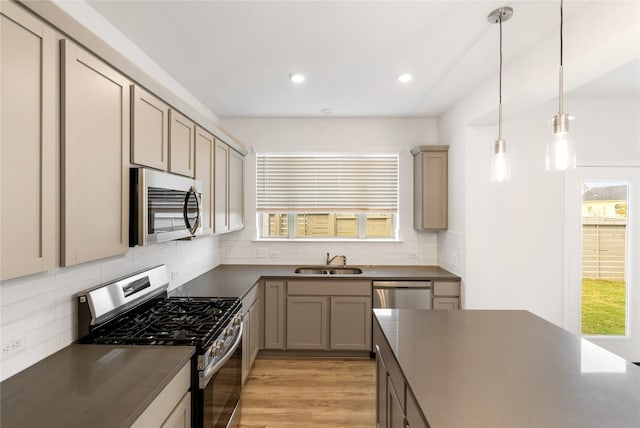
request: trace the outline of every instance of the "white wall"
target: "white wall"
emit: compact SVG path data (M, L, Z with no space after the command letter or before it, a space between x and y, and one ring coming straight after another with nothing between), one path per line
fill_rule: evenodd
M76 293L132 272L165 263L169 272L175 277L170 283L170 290L220 264L219 237L208 236L189 241L177 241L130 249L126 255L91 262L72 267L55 269L48 272L0 282L0 335L2 347L19 338L22 347L6 356L2 351L0 363L0 381L5 379L70 344L77 339L77 310Z
M244 231L223 236L221 244L223 262L234 264L252 263L269 264L324 264L326 253L346 255L350 264L375 265L388 264L436 264L437 258L436 245L437 237L435 233L417 232L413 230L413 160L410 149L418 145L437 144L437 131L436 120L431 118L413 119L381 118L356 119L223 119L222 126L252 148L246 158L246 186L245 203L246 227ZM400 154L399 166L400 184L399 206L400 216L400 242L256 242L255 152L261 153L304 152L396 153ZM272 257L258 258L257 251L264 249Z
M489 182L489 158L491 145L497 136L497 81L488 82L457 103L438 119L439 143L450 145L450 207L449 230L438 236L438 264L463 277L463 304L467 308L527 309L559 325L564 325L565 266L564 257L564 174L548 172L544 169L545 144L549 134L548 120L557 112L557 51L547 48L558 43L550 36L548 46L542 42L504 69L503 96L505 115L504 132L512 162L512 181L502 184ZM639 5L635 2L594 2L584 6L572 23L573 32L565 35L565 43L572 48L565 52L565 90L569 91L637 59L640 55ZM640 104L637 99L565 99L565 110L576 117L577 151L578 162L637 162L640 158Z

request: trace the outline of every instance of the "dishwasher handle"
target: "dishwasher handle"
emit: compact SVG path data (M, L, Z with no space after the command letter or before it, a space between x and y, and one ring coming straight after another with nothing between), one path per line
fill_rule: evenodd
M373 281L373 288L393 288L428 289L432 289L432 281Z

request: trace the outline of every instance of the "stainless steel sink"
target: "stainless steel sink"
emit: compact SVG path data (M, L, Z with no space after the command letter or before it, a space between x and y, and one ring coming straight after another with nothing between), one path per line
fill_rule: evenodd
M324 268L314 267L297 267L294 272L297 274L304 274L308 275L315 274L321 274L323 275L328 274L328 270Z
M294 272L297 274L316 275L324 275L328 274L337 275L349 275L362 274L362 269L355 267L332 267L329 266L325 267L300 267L296 268Z
M338 275L349 275L362 274L362 269L353 267L355 268L338 268L332 269L328 272L331 274Z

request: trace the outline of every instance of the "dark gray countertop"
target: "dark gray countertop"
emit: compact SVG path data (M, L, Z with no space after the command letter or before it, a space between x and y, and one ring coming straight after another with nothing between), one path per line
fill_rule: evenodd
M8 379L0 383L1 407L0 419L3 428L56 427L107 427L112 428L130 426L190 359L194 352L194 347L136 346L122 346L75 344L67 347Z
M231 297L241 297L260 279L271 279L290 280L294 279L367 280L421 280L460 281L459 277L437 266L357 266L363 270L363 274L351 275L304 275L293 273L299 265L221 265L197 277L174 290L170 294L174 296L206 297L210 296Z
M431 428L522 427L581 427L631 428L640 426L640 368L585 340L526 311L424 311L375 309L374 314Z

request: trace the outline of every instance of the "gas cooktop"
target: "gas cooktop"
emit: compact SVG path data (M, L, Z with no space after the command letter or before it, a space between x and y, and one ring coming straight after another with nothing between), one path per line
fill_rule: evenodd
M240 305L239 299L233 298L175 298L157 298L139 308L130 311L98 327L91 332L93 343L106 344L138 344L161 345L185 345L207 347L221 332L232 316L238 312Z

